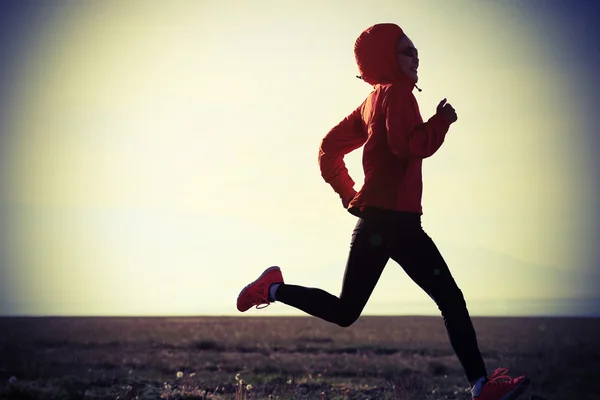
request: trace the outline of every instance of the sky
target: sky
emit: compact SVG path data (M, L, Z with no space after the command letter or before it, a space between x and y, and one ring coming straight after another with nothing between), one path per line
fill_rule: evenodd
M339 293L355 218L344 210L336 193L322 180L317 161L319 143L325 134L363 101L372 88L358 78L352 45L363 29L380 22L398 23L420 50L419 92L415 92L424 120L432 116L440 99L447 98L459 116L438 153L424 161L423 227L439 247L466 299L471 315L600 315L600 270L597 161L599 86L595 73L600 65L598 13L590 2L526 1L265 1L88 1L3 1L0 26L0 315L305 315L282 303L240 314L234 306L239 291L269 266L280 265L287 282ZM363 315L440 315L437 307L391 260ZM360 149L344 158L359 190L363 181Z

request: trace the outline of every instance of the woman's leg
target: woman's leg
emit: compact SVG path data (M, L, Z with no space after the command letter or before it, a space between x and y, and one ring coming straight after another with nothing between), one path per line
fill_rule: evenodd
M373 221L359 219L353 233L343 281L342 290L339 298L321 289L288 284L281 284L276 291L276 300L301 310L309 314L346 328L351 325L359 318L389 259L388 253L382 242L383 233L380 225Z
M391 258L399 264L414 282L422 288L436 303L442 314L451 344L457 356L463 367L468 380L472 383L486 374L485 364L480 353L475 331L462 292L456 284L446 263L433 241L422 229L420 219L415 217L410 221L395 228L389 243Z

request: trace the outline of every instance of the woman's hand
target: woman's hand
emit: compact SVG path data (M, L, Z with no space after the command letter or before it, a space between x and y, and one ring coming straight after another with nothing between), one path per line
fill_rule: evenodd
M447 99L443 99L439 104L437 107L437 114L441 115L442 116L451 124L457 121L457 116L456 112L452 106L448 103L446 103Z
M357 193L355 191L354 194L346 199L342 199L342 203L345 209L348 209L350 202L353 200Z

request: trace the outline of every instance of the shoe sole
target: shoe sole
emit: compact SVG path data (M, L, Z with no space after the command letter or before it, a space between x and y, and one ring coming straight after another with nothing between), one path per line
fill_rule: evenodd
M514 400L518 398L528 387L530 383L530 379L529 378L525 378L520 382L519 386L518 386L511 392L502 397L500 400Z
M280 268L276 266L275 266L267 268L256 280L255 280L242 289L242 290L238 296L237 300L239 301L240 298L248 288L260 280L267 274L272 271L280 270ZM250 309L251 307L247 308L249 309L243 310L243 311L238 308L238 311L243 312L244 312Z

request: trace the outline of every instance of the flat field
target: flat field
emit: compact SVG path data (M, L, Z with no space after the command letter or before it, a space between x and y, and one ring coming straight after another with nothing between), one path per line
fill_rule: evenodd
M362 316L351 328L342 328L311 317L185 317L127 318L105 317L0 318L0 399L159 399L384 399L470 399L466 380L448 341L441 317L374 317ZM473 317L479 342L489 373L499 366L508 368L511 375L527 374L533 382L521 399L568 400L600 400L600 318L491 318Z

